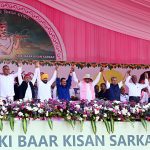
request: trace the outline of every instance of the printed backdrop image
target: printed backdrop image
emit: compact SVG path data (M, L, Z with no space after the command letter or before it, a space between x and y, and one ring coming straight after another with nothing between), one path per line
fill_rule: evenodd
M56 60L54 47L51 40L45 30L35 21L31 18L26 15L16 11L8 10L1 9L0 12L0 59L7 59L5 58L12 59L43 59Z

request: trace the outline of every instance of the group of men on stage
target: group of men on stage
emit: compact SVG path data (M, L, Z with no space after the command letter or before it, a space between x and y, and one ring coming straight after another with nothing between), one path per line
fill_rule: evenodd
M109 83L105 76L104 69L102 68L100 69L98 74L95 80L91 78L90 74L86 74L80 82L77 77L75 72L75 68L72 66L69 74L68 79L64 78L59 78L57 74L58 74L58 66L56 66L53 74L50 80L47 79L49 79L49 75L45 73L41 74L40 69L40 65L38 61L35 65L35 71L32 79L31 74L31 73L26 74L22 77L22 64L18 62L18 72L14 74L12 74L11 75L9 66L5 65L2 69L3 73L1 74L0 75L0 100L11 101L21 99L25 101L34 99L38 99L43 102L43 101L53 99L51 98L56 99L56 98L60 100L70 101L71 99L70 91L72 83L72 80L78 84L79 89L80 93L80 98L78 99L84 99L90 101L95 99L112 100L110 101L116 100L126 102L124 101L128 101L141 102L142 92L145 88L149 89L148 73L145 73L145 82L142 84L137 82L137 77L134 75L131 76L131 71L127 72L125 77L124 80L118 83L116 76L111 78L111 83ZM97 85L99 81L102 75L105 82L101 84L101 89L100 92ZM129 91L129 94L127 95L123 86L124 84L128 87ZM55 97L52 93L52 89L51 88L53 85L53 92L55 88L55 92L56 90ZM35 89L35 85L37 85L37 96L35 90ZM14 81L16 81L17 85L17 86L14 85ZM16 78L17 76L17 80L15 80ZM52 84L55 83L55 85ZM145 102L147 101L142 101Z

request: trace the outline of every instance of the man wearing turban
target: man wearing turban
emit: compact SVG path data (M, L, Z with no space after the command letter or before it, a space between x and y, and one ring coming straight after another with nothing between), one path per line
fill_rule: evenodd
M38 92L38 96L36 97L42 101L52 99L51 90L51 86L56 79L57 75L57 73L58 65L57 67L56 65L55 70L51 79L49 80L48 81L49 75L46 73L40 74L40 68L38 67L37 80ZM38 66L40 66L39 64Z

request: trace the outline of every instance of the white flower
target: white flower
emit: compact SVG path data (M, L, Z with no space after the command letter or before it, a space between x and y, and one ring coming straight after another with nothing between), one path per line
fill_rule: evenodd
M33 111L38 111L38 108L37 107L33 107Z
M130 112L128 112L127 115L130 116L131 116Z
M16 111L18 111L20 109L16 107L16 108L13 109Z
M128 112L128 110L124 108L121 110L121 111L123 115L126 115Z
M119 106L117 104L115 107L115 110L119 110Z
M79 106L78 104L74 106L78 109L80 108L80 105Z
M83 117L86 118L87 116L87 114L84 114Z
M109 111L113 111L113 108L108 108Z
M136 108L136 112L139 113L139 108Z
M4 115L4 112L2 110L0 114L3 115Z
M102 107L102 105L99 105L100 110Z
M61 107L60 111L63 112L63 109Z
M7 109L3 106L2 105L2 110L5 111Z
M98 105L96 104L92 105L95 107L98 107Z
M3 105L3 101L1 99L0 101L0 105Z
M96 116L96 121L100 120L99 119L99 116Z
M94 113L97 114L99 114L99 110L95 109L94 108Z
M84 111L87 111L88 109L88 107L84 107Z
M20 98L18 102L17 100L17 104L19 104L24 101L21 99Z
M46 115L47 117L49 113L47 112L49 111L46 111Z
M121 111L118 111L118 114L121 114Z
M105 112L104 115L105 119L107 116L107 114Z
M91 107L87 110L92 111L92 107Z
M22 112L19 112L18 115L20 116L24 116Z
M108 110L107 107L104 107L104 110Z
M32 108L29 106L27 106L26 109L30 111L32 111Z
M81 121L84 119L80 117L79 116L78 120Z
M135 108L132 108L132 112L133 114L137 111L136 110Z
M43 113L43 109L40 108L38 111L39 113Z
M122 102L118 101L115 101L112 103L116 104L120 104Z
M39 108L41 106L39 102L37 105Z
M4 117L0 115L0 119L2 119Z
M67 116L67 119L70 120L71 118L71 116Z
M145 105L144 104L143 109L148 110L149 108L149 106L147 105Z

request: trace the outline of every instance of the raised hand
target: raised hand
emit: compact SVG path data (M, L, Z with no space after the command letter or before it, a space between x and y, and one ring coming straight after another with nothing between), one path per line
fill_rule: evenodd
M75 66L72 66L70 70L70 73L74 72L75 68Z
M58 70L59 66L57 64L55 67L55 70Z
M103 72L104 70L104 68L102 66L100 69L100 72Z
M144 74L146 79L148 79L148 73L146 73Z
M131 75L131 70L128 70L127 73L129 75Z
M40 67L40 64L38 60L35 64L35 67L38 68Z
M17 65L18 63L18 67L22 67L22 62L20 61L18 61Z

